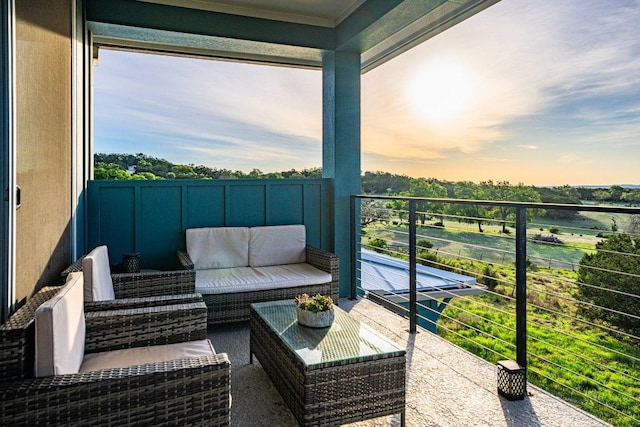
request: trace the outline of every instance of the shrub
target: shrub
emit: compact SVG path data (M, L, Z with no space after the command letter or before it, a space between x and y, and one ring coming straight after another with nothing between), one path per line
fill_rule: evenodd
M387 242L385 239L379 238L374 238L369 241L369 247L370 245L373 249L373 250L379 253L386 253L387 246Z
M434 244L430 241L427 239L418 239L416 243L418 250L421 250L433 248Z
M482 272L482 277L479 281L487 286L488 290L494 291L498 284L497 275L498 275L496 269L490 265L486 265Z
M578 291L579 299L592 305L579 307L579 312L589 319L606 321L622 330L635 335L640 335L640 321L635 315L640 312L640 299L628 295L636 295L640 285L640 239L632 237L626 234L612 236L596 244L597 253L591 254L585 254L580 261L580 267L578 271L578 281L591 286L579 286ZM612 271L621 271L627 274L612 274Z
M561 229L559 227L553 226L549 228L549 232L553 234L561 234Z
M426 252L422 251L418 257L417 262L425 266L435 267L443 270L447 270L446 266L442 266L443 260L441 259L435 254L431 252Z

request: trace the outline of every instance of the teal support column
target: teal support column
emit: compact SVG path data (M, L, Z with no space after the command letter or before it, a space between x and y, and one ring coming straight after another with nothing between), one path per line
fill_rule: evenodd
M340 259L340 296L348 296L350 292L351 265L350 260L350 195L361 193L361 128L361 111L360 107L361 95L361 81L360 54L349 52L328 52L323 59L323 177L333 179L333 218L328 218L333 238L333 249Z

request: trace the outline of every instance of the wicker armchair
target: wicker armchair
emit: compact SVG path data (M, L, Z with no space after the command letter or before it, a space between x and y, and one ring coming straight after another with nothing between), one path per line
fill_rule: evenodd
M227 354L210 354L125 366L60 374L0 382L0 425L30 426L35 425L150 426L201 425L224 426L230 423L230 365ZM202 302L177 305L102 312L86 313L86 329L84 353L88 355L116 354L123 349L200 341L206 339L206 308ZM33 322L22 322L23 326ZM82 301L78 304L82 311Z
M6 381L26 378L32 375L35 333L34 326L34 313L39 306L58 292L61 286L49 286L43 288L30 298L27 303L14 313L5 324L0 325L0 381Z
M201 296L195 292L195 272L177 270L171 271L128 273L115 273L110 275L115 299L96 301L85 301L85 312L157 306L203 301ZM64 281L70 273L83 271L83 264L86 264L86 255L79 259L61 273L61 277ZM97 247L92 253L102 247ZM108 257L106 262L108 266Z

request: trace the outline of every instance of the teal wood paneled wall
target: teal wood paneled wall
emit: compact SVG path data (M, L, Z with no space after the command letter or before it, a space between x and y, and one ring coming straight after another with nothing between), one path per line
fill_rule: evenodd
M104 244L108 246L111 264L120 263L123 253L135 251L141 254L142 268L166 270L175 268L175 251L185 248L185 229L190 228L212 226L251 226L293 224L305 224L308 243L332 252L333 197L331 193L330 179L301 179L297 180L175 180L147 181L114 181L108 180L90 181L88 187L87 252L96 246Z

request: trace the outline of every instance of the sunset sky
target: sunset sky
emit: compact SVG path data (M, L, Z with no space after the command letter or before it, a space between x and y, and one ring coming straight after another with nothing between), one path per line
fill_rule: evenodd
M362 171L380 170L413 176L478 182L489 179L537 185L640 184L640 11L640 1L505 0L362 76ZM321 166L321 71L317 71L101 50L99 66L95 68L95 152L143 153L178 163L192 163L247 172L255 168L268 172Z

